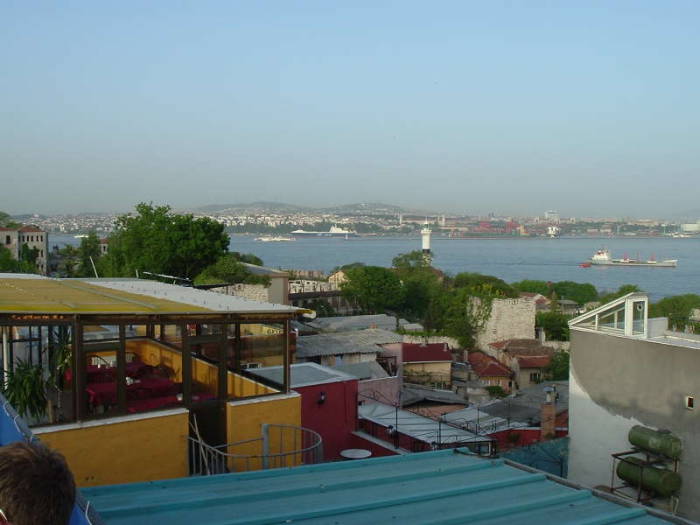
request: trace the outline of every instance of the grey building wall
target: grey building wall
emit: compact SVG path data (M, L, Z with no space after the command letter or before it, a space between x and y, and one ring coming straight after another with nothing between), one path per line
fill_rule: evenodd
M700 349L571 329L570 406L570 431L571 443L569 463L569 478L590 486L610 484L612 468L611 453L630 450L627 433L632 426L639 424L658 429L668 429L683 441L683 454L679 469L683 479L679 510L681 515L696 520L700 519L700 409L690 410L685 408L685 396L700 395Z
M18 259L20 255L21 247L26 243L30 249L38 249L38 256L36 262L37 267L42 274L46 274L47 270L48 248L48 233L43 231L31 231L25 232L18 230L2 230L0 233L0 243L11 252L13 258Z
M42 274L46 274L47 270L48 248L48 234L42 231L36 232L35 231L25 232L19 232L19 244L20 248L24 243L31 249L38 249L38 255L36 262L37 267Z

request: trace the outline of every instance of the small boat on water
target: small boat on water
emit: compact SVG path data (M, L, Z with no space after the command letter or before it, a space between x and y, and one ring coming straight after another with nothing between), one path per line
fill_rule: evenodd
M256 241L265 242L284 242L295 241L296 239L292 237L282 236L263 236L255 239Z
M678 261L675 259L657 260L653 256L647 260L629 258L626 254L623 258L613 259L608 249L599 249L590 259L590 260L580 265L582 267L590 267L591 265L614 266L633 266L656 267L676 267Z

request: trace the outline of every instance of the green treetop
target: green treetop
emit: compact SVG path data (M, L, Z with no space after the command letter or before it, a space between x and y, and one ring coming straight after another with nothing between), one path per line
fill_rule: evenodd
M382 313L388 309L397 309L403 304L404 292L400 279L392 270L377 266L364 266L348 269L346 273L348 280L340 285L344 296L356 302L366 313Z
M195 218L191 215L179 215L171 213L170 207L142 203L136 206L136 214L119 216L116 223L116 230L110 238L110 249L101 266L106 276L132 276L138 271L145 271L187 278L192 278L227 253L229 239L222 224L206 217Z

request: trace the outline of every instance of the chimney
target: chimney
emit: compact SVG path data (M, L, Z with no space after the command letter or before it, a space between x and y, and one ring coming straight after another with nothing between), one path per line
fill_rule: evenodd
M555 437L556 429L556 389L550 386L544 387L545 397L545 401L541 407L541 440L547 440Z

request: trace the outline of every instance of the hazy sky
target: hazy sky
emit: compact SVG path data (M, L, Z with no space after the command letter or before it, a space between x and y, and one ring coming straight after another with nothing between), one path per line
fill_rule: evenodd
M0 211L27 212L125 211L144 199L180 206L270 200L312 205L375 201L472 213L538 213L555 208L563 215L610 215L665 216L700 209L698 171L700 156L700 1L660 1L547 2L383 1L126 1L42 2L4 0L0 5Z

